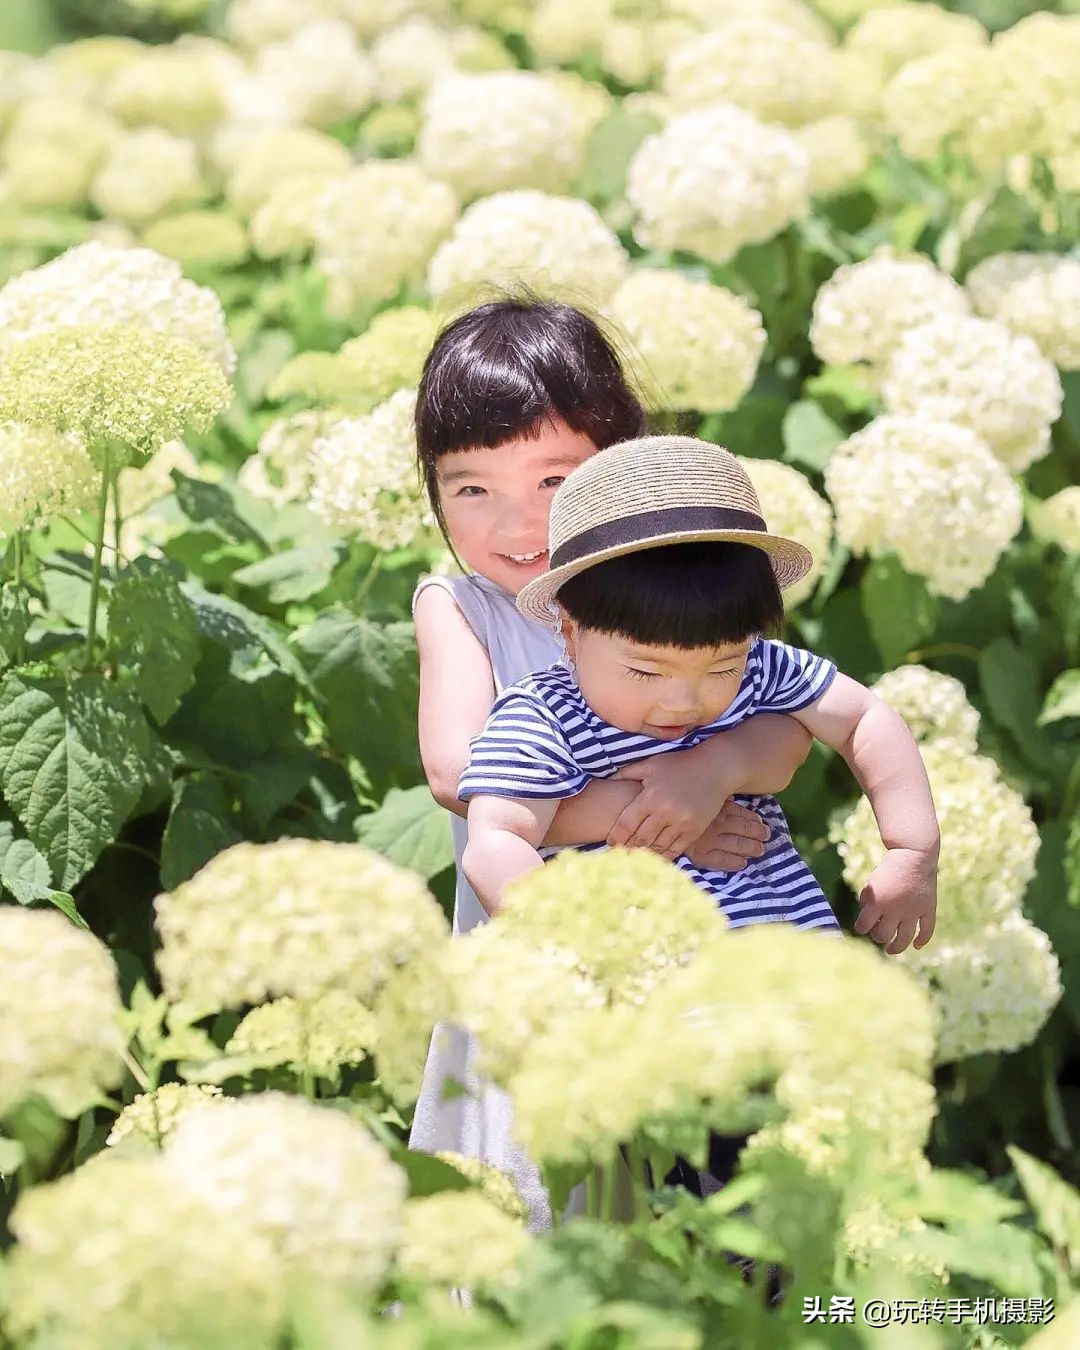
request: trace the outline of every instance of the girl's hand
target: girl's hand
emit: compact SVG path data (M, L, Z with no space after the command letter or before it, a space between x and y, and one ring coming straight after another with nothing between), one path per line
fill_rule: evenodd
M670 859L686 852L725 808L729 793L712 760L687 750L659 755L621 767L613 777L638 781L644 785L634 801L624 809L607 836L608 846L646 847Z
M871 874L859 897L861 910L853 928L856 933L868 935L884 947L887 954L896 954L906 949L913 939L915 949L920 949L928 943L934 932L937 902L936 891L937 855L912 849L892 848Z
M685 852L694 865L704 869L722 871L738 871L744 867L748 859L762 856L766 843L771 836L771 830L756 812L728 799L720 813L697 840Z

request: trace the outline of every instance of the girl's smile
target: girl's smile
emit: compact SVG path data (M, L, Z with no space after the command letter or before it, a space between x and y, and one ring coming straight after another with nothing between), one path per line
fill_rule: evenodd
M441 457L438 468L438 490L447 528L460 557L468 567L516 595L526 583L547 570L548 518L552 497L567 475L598 449L590 437L575 431L559 419L543 421L534 436L517 438L494 447L452 452Z

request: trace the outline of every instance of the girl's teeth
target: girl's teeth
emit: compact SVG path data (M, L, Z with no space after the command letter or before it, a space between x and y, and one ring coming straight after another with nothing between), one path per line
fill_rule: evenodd
M513 560L519 562L526 562L534 560L542 555L543 550L538 551L530 554L522 555L506 555Z

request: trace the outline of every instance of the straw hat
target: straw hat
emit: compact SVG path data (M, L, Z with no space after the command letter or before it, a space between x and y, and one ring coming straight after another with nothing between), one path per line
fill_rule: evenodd
M552 601L561 586L575 575L607 559L668 544L702 541L738 542L758 547L769 555L781 589L804 577L812 565L812 554L798 542L768 532L755 490L735 454L717 445L686 436L653 436L620 443L589 457L569 475L553 497L549 521L549 569L523 587L516 600L520 613L548 626L557 615Z

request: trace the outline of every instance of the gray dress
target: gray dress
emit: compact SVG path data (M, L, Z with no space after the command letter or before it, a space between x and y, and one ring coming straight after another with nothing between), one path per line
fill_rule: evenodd
M550 1204L538 1170L513 1139L512 1102L502 1090L480 1079L475 1068L477 1046L471 1035L458 1029L440 1026L433 1035L410 1137L410 1148L426 1152L449 1150L495 1165L512 1176L528 1206L530 1230L542 1231L552 1226ZM430 576L419 581L412 604L425 586L438 585L449 591L470 627L489 654L497 694L528 673L549 667L561 654L553 631L519 614L512 593L476 574L465 576ZM456 887L453 933L465 933L489 918L462 871L461 862L468 835L466 820L449 812L456 864ZM443 1102L443 1083L448 1077L466 1086L468 1093Z

